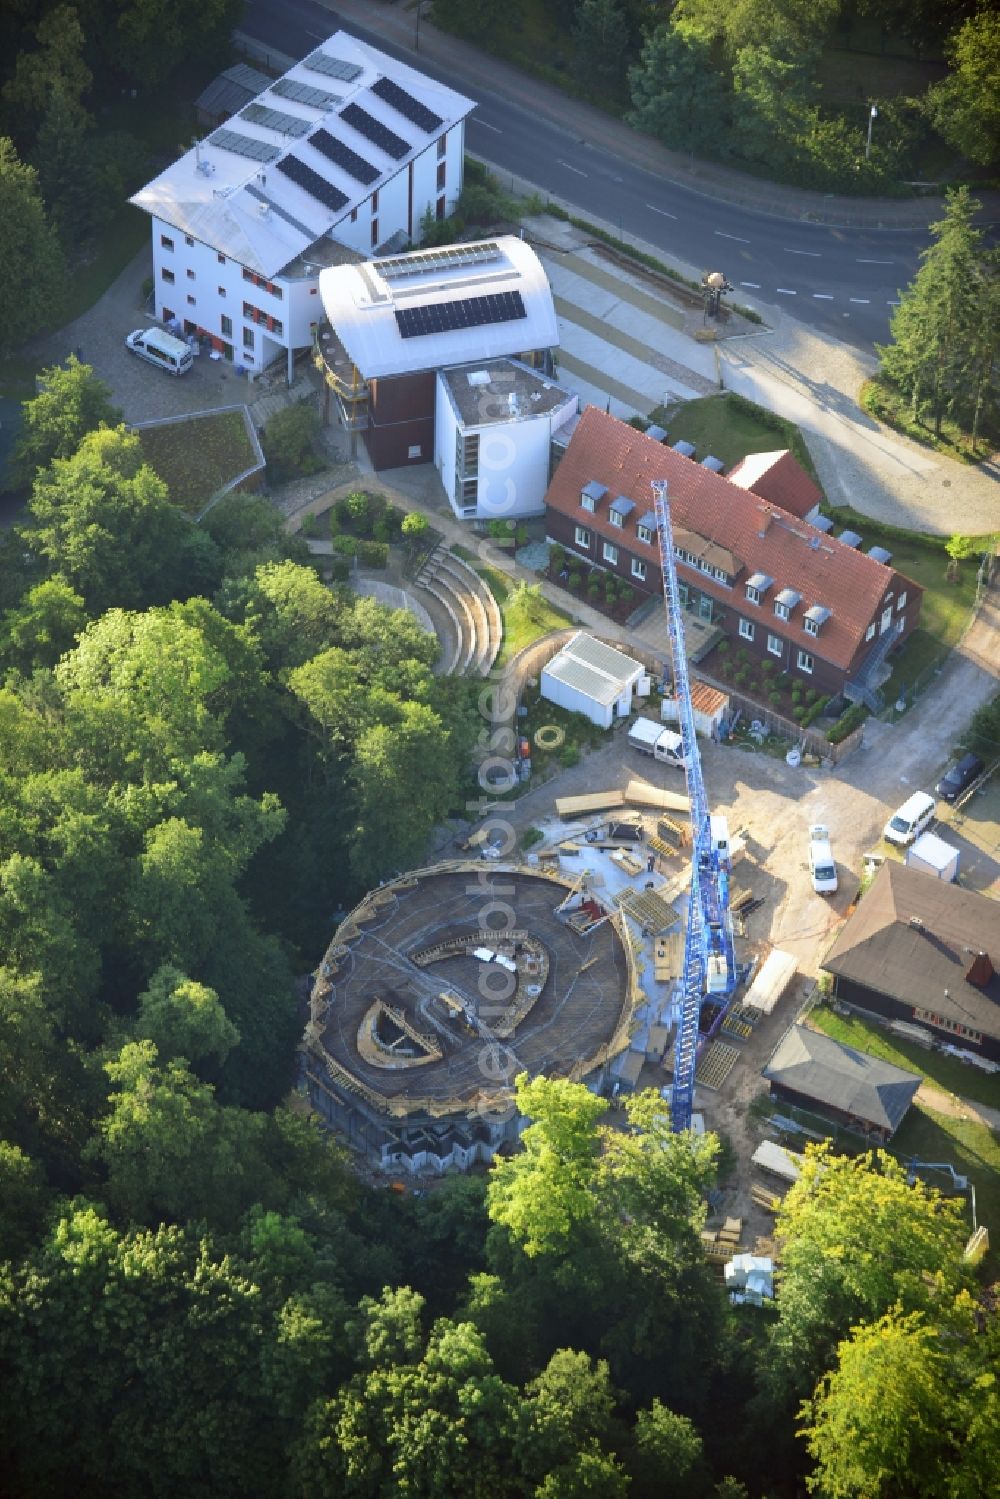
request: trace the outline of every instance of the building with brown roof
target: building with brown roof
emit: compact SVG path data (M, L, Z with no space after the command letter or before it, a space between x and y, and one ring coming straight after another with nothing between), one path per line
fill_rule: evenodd
M886 861L821 966L834 977L834 996L843 1003L886 1018L918 1023L938 1036L995 1060L1000 1060L1000 978L993 964L1000 962L1000 903L893 861Z
M853 1130L887 1142L901 1124L922 1081L921 1077L802 1025L793 1025L783 1036L762 1073L770 1086L771 1096L779 1102L817 1113Z
M826 693L872 704L873 678L890 650L904 641L919 621L922 589L895 569L664 446L592 406L583 413L546 493L547 539L628 582L638 593L657 594L662 586L651 483L660 479L668 481L681 602L701 618L719 625L735 646Z
M798 518L813 521L819 514L823 493L789 450L749 454L727 472L728 479L739 487L750 491Z

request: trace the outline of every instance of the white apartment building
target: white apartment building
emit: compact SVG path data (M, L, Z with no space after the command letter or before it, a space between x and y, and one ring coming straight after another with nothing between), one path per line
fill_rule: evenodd
M318 284L321 270L419 241L421 221L428 211L439 220L451 214L462 188L465 120L475 103L342 31L336 33L133 196L131 202L151 215L156 316L172 328L209 339L215 353L257 374L284 353L290 378L295 351L310 346L322 315Z

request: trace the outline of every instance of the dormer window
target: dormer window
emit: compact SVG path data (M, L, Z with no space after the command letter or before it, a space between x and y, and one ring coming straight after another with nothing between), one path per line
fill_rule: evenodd
M601 501L607 493L607 488L596 481L590 481L582 488L580 500L582 508L590 513L594 513Z
M622 528L624 523L624 519L620 512L615 511L613 508L609 512L609 519L612 525L618 528Z
M656 528L656 521L655 512L651 510L644 513L637 523L637 539L647 544L652 544Z
M611 503L609 507L609 517L611 524L619 528L623 527L625 521L635 508L634 502L622 495L618 495Z
M641 542L651 544L653 539L651 530L640 523L637 527L637 539Z
M762 572L754 572L747 581L745 587L747 601L758 605L761 601L762 597L773 584L773 579Z
M775 616L786 622L790 617L791 612L801 601L802 595L792 588L784 588L776 596L774 606Z
M750 584L746 584L746 596L748 601L754 604L759 604L760 600L760 594L758 589Z
M815 605L806 610L803 620L803 626L806 633L812 636L817 636L821 628L830 617L830 610L823 606Z

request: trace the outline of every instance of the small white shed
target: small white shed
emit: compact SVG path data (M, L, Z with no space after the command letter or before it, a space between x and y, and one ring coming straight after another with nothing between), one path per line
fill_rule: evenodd
M615 718L628 717L632 712L636 685L646 672L640 663L592 636L580 632L571 638L541 672L541 696L568 710L581 713L591 722L605 729L610 728Z
M797 964L793 955L774 948L763 963L743 1001L746 1007L757 1009L769 1016L795 976Z
M958 874L960 851L932 832L923 832L906 852L905 862L907 866L948 882L953 882Z

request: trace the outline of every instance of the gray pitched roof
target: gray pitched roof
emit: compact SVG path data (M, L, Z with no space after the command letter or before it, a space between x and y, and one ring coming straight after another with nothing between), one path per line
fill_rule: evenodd
M790 1028L776 1049L762 1074L767 1080L884 1129L894 1132L904 1117L922 1078L881 1060L846 1046L817 1031L796 1025Z

